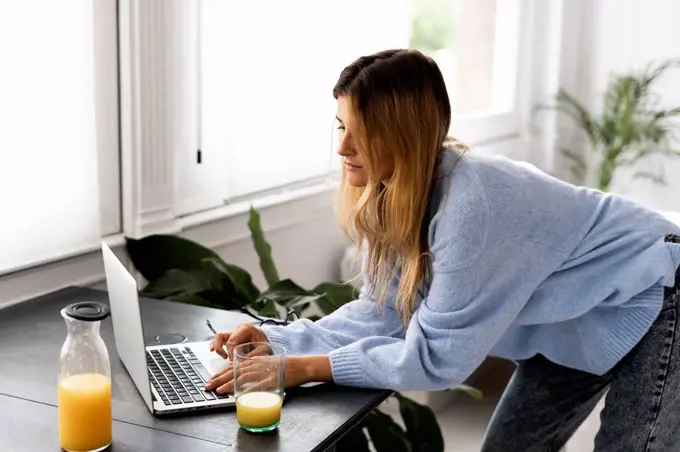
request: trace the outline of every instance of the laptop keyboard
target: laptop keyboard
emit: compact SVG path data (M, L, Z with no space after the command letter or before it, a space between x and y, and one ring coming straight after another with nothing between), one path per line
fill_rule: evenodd
M209 402L218 399L224 399L228 396L204 390L205 383L211 376L189 347L173 347L171 348L146 350L147 362L151 383L165 405L177 405L200 402Z

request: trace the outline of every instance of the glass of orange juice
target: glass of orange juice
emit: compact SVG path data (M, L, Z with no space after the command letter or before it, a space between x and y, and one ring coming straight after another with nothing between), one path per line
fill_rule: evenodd
M96 302L78 302L68 306L61 311L67 327L67 337L60 352L60 370L58 378L58 394L59 434L61 447L69 452L98 451L108 448L112 441L111 375L108 351L99 333L101 321L110 314L109 306Z
M280 346L264 342L254 342L239 345L233 349L234 391L236 402L237 419L241 428L253 432L265 432L273 430L279 425L284 392L285 374L285 349Z

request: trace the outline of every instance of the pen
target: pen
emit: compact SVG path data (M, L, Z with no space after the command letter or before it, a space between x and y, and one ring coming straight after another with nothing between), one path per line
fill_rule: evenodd
M207 326L213 334L217 335L218 334L216 330L214 328L211 323L207 318L205 321Z

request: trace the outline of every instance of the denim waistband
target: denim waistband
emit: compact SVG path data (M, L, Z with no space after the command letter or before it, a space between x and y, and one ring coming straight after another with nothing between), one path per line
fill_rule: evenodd
M676 292L680 292L680 268L678 268L676 272L675 279L675 284L673 288L666 288L671 290L671 292L674 288ZM671 234L665 236L664 241L667 242L680 244L680 236Z

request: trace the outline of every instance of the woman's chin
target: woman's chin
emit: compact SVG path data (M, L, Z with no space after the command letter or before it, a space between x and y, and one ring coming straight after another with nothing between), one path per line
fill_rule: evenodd
M354 187L361 188L366 186L367 184L367 178L363 176L365 175L354 173L346 173L346 179L348 184Z

